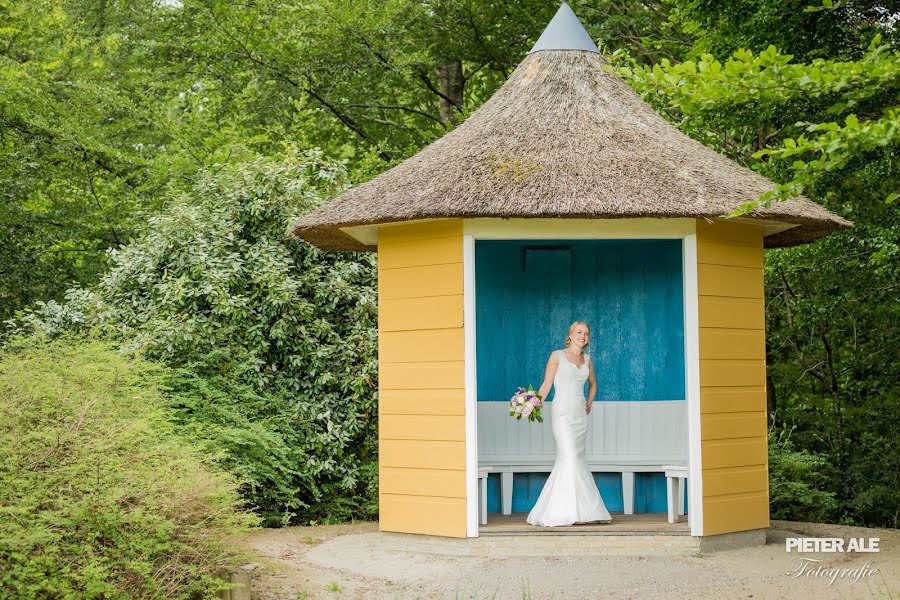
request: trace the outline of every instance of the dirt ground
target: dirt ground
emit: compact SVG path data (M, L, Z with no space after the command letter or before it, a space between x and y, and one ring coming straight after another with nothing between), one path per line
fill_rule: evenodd
M682 556L553 558L545 557L500 559L442 556L396 551L387 545L375 522L262 530L247 538L246 548L259 556L251 588L253 600L288 599L437 599L460 600L640 598L759 599L900 598L900 531L780 521L772 521L765 546ZM798 572L800 554L784 551L787 537L880 537L879 553L802 553L804 558L821 559L821 563L808 562L803 575ZM818 576L805 574L821 565L825 569L856 569L863 574L849 573L832 578L831 572Z

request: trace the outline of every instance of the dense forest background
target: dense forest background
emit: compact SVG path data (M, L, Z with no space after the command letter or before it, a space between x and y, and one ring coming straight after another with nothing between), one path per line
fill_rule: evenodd
M0 314L12 363L26 339L62 338L59 361L108 356L97 349L83 356L70 349L107 343L158 365L159 398L173 427L240 481L240 493L268 526L377 517L376 257L368 254L326 255L286 235L291 219L407 158L460 123L498 88L524 56L558 8L557 2L456 0L0 0ZM856 223L856 227L799 248L767 251L765 259L772 517L897 528L900 511L898 292L900 102L899 8L894 2L785 0L572 0L572 6L615 69L669 121L700 141L779 183L762 203L801 193Z

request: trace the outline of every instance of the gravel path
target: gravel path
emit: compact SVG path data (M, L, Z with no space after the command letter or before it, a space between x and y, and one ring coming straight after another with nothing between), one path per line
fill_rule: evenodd
M765 546L688 556L620 557L501 559L435 556L392 550L378 532L377 522L262 530L247 538L246 547L259 555L259 565L252 586L253 600L284 599L473 599L560 599L632 598L759 599L900 598L900 531L778 521L772 521ZM831 580L830 576L797 576L798 554L785 552L786 537L880 537L880 553L805 554L801 556L821 560L815 567L861 570L868 563L869 574L854 581L851 574Z

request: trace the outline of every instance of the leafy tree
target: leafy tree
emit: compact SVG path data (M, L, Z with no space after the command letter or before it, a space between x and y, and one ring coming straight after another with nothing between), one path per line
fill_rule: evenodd
M792 63L793 56L781 54L773 45L757 56L747 50L739 50L723 64L709 54L674 65L667 61L657 65L634 69L623 67L618 70L668 114L681 113L681 127L711 145L723 147L748 163L765 156L776 165L755 164L778 178L786 168L793 177L786 183L780 184L760 199L766 207L773 201L813 192L817 181L862 161L892 161L900 140L900 107L893 105L900 86L900 51L893 50L876 35L864 57L855 61L815 60L809 64ZM897 196L894 181L886 180L884 198L891 203ZM841 117L843 122L808 122L810 116ZM748 202L743 211L756 207L758 202ZM770 143L781 141L781 147L771 148Z
M900 508L895 492L900 468L897 371L898 307L894 300L900 277L897 260L900 229L895 201L900 184L896 158L900 144L900 115L896 101L900 83L894 33L883 20L847 19L836 29L822 26L810 37L774 21L793 5L722 4L712 14L729 11L734 21L716 22L697 16L696 9L709 3L684 2L676 12L685 30L699 37L692 56L680 63L665 61L651 67L635 66L622 51L615 57L621 73L665 116L692 136L777 181L772 191L742 207L736 214L801 193L856 222L854 228L801 247L768 251L766 259L768 393L770 410L779 429L789 422L797 427L790 449L770 439L770 447L779 461L770 486L780 494L808 483L814 466L834 500L818 518L853 523L896 527ZM786 16L787 25L808 19L837 21L838 13L815 10ZM772 45L760 49L762 39L779 39L785 48L801 48L807 62L798 62ZM811 496L804 491L776 510L787 511L793 501L798 510ZM848 39L863 40L870 40L845 52L834 51ZM722 59L708 50L727 47L732 56ZM772 26L770 35L753 25L753 18ZM745 43L759 48L756 53L740 46ZM791 457L796 450L810 459ZM688 17L697 19L691 27L684 23Z

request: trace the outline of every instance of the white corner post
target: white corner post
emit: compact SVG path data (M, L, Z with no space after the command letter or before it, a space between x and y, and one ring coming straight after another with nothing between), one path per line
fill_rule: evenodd
M473 235L463 235L464 314L464 341L465 399L466 469L466 523L467 537L478 537L479 508L478 479L476 376L475 293L475 244Z
M697 239L695 230L683 238L683 283L685 322L684 340L685 350L685 388L688 410L688 494L689 502L688 519L692 536L703 536L702 462L701 447L699 337L698 281L697 270Z

